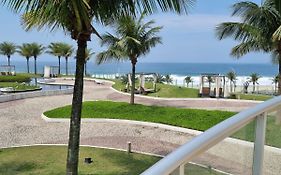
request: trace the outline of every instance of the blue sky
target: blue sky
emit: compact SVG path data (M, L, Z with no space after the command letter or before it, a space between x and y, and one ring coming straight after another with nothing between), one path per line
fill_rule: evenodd
M215 36L215 28L219 23L229 21L235 21L239 19L230 17L231 11L230 5L238 1L234 0L197 0L197 2L191 10L189 16L181 15L181 16L169 13L165 14L161 13L148 17L148 19L154 19L156 24L164 27L160 34L162 37L163 44L152 49L151 53L139 60L141 62L169 62L216 63L270 63L270 55L258 53L249 54L238 60L235 59L229 55L231 48L237 43L230 39L218 41ZM76 42L72 40L60 30L53 32L47 30L39 31L36 29L26 32L21 25L20 16L15 14L3 7L0 7L0 22L3 24L0 28L0 42L5 41L13 42L17 44L21 44L25 42L37 42L47 46L51 42L63 41L76 46ZM87 44L93 50L98 52L104 49L99 46L99 39L93 35L91 42ZM56 59L49 55L45 54L38 58L45 61ZM97 29L101 34L109 30L104 27L97 24ZM19 55L16 55L11 59L16 60L23 60ZM253 2L260 3L261 0L252 0ZM0 56L0 63L4 58L4 56Z

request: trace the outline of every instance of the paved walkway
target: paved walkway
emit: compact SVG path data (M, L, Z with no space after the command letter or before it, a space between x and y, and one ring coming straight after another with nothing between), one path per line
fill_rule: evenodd
M14 101L4 103L0 103L0 147L4 147L33 144L54 143L67 143L68 137L68 133L69 123L47 123L41 119L40 115L45 111L58 107L71 104L72 95L61 95L57 96L40 97ZM193 137L192 135L182 133L153 127L146 127L138 125L119 123L112 125L112 123L82 123L81 128L81 144L112 147L125 149L128 141L132 142L133 149L140 151L158 154L165 155L173 150L177 147ZM218 109L229 109L233 111L239 111L252 106L256 105L256 102L247 102L223 100L206 100L208 99L188 100L189 99L175 101L171 100L160 100L136 97L136 102L145 104L167 106L173 106L189 108ZM129 101L129 96L121 94L110 89L111 84L98 85L93 82L85 81L84 100L102 100ZM221 165L214 162L215 157L205 155L204 159L201 158L196 161L206 163L206 159L213 167L221 167ZM58 82L69 83L74 83L70 80L61 80ZM233 166L230 162L230 166L227 170L238 173L238 171L231 170Z

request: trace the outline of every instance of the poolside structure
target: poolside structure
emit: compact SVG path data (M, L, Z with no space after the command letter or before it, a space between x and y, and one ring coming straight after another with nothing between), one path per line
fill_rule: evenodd
M15 68L15 66L13 65L0 65L0 71L1 75L16 75Z
M136 73L136 80L138 77L139 81L139 86L137 90L137 93L144 94L145 94L149 93L154 92L156 91L156 87L157 75L156 73ZM153 87L152 89L148 89L145 87L145 83L147 80L147 78L151 78L153 79L152 83L153 81ZM128 74L128 78L127 89L131 89L130 88L132 85L131 74Z
M226 86L226 77L223 75L217 74L203 73L205 74L201 74L200 78L199 91L199 96L204 97L210 97L223 98L228 97L228 90ZM213 89L212 89L211 83L215 83L215 85ZM208 83L208 87L204 86Z
M59 67L57 66L45 66L44 69L44 77L47 78L53 77L57 77L59 73Z

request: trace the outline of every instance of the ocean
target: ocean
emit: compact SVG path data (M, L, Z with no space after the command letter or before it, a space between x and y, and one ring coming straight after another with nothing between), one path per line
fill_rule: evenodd
M235 71L238 77L237 85L242 84L246 81L249 75L253 73L257 73L263 78L260 78L259 83L261 85L272 85L272 78L278 73L278 69L277 65L267 64L238 64L216 63L137 63L136 70L137 72L154 73L158 73L164 75L170 74L174 80L174 84L183 84L183 79L187 76L192 76L194 80L194 84L198 84L200 74L205 73L212 73L225 74L230 71ZM97 65L93 62L88 62L87 67L87 73L97 77L106 77L104 78L112 77L116 75L125 74L129 73L131 70L131 66L129 62L121 63L108 63L100 65ZM57 66L59 62L55 61L40 61L40 58L37 62L38 73L43 73L43 69L45 65L52 66ZM26 72L26 61L13 61L12 59L11 64L16 66L16 72ZM75 63L73 60L69 62L69 73L74 75L75 69ZM63 58L61 64L61 72L64 73L65 71L65 63ZM31 59L30 64L30 68L33 72L33 60ZM3 64L3 60L1 63Z

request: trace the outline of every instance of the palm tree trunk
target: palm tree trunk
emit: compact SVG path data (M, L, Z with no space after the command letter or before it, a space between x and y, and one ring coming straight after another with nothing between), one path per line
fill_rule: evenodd
M10 66L10 55L8 55L8 66Z
M278 95L281 95L281 49L279 52L279 56L278 63L279 61L278 68Z
M66 75L68 75L68 57L65 57L66 65ZM77 66L76 65L76 67L77 67Z
M35 55L34 57L34 73L37 74L37 65L36 60L37 62L37 57Z
M58 73L60 76L61 72L61 56L58 56L59 66Z
M255 82L253 82L253 93L255 93Z
M131 82L132 80L131 93L130 104L134 104L134 100L135 88L135 66L137 62L137 59L135 58L131 58L132 69L132 73Z
M30 73L29 68L29 57L26 57L27 63L27 73Z
M87 62L85 62L85 76L87 76Z
M83 83L84 67L85 55L85 51L87 47L87 40L84 38L79 38L77 42L78 46L76 64L75 82L72 102L72 106L71 117L69 135L68 149L67 160L67 170L66 174L69 175L77 175L78 173L78 165L79 149L80 135L81 113L82 108L83 92Z

